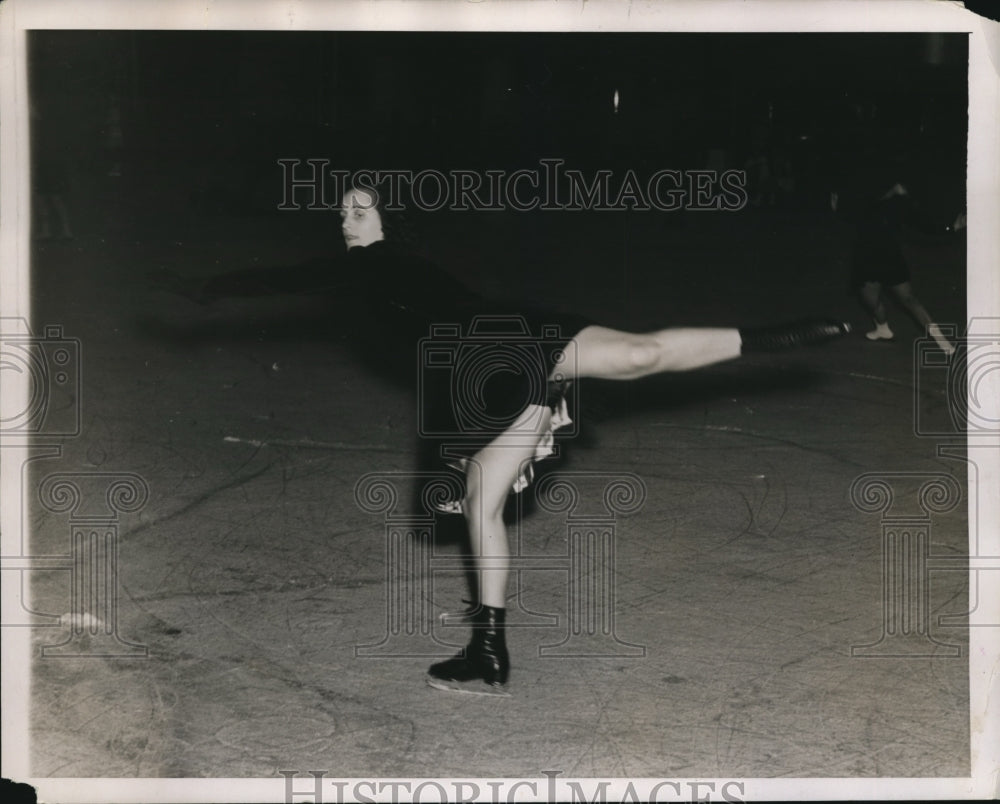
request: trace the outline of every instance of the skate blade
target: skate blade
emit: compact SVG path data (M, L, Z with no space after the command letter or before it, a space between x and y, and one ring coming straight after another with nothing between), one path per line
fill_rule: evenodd
M511 697L504 687L489 685L480 680L465 682L439 679L427 676L426 681L429 686L438 690L463 694L496 697Z

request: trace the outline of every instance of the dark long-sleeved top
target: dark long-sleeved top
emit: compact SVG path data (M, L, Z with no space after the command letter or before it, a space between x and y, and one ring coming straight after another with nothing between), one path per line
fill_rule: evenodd
M255 269L220 275L203 287L204 300L228 296L258 296L287 293L329 296L329 315L338 317L338 330L358 353L380 371L387 371L419 391L423 427L443 436L450 433L482 444L507 428L527 404L553 404L553 384L548 382L570 339L591 322L582 317L538 308L526 303L486 299L431 262L380 241L368 246L352 248L339 258L312 261L287 268ZM555 393L565 393L565 384L557 384Z

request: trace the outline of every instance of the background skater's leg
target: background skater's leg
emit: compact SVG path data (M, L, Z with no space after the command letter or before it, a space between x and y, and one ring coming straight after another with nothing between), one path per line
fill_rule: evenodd
M928 312L914 293L911 282L906 281L893 286L891 290L901 304L930 336L934 339L946 354L951 354L955 351L955 347L943 334L937 324L933 322Z
M867 281L861 287L859 293L863 305L872 317L875 324L875 329L865 334L869 340L890 340L895 336L887 322L887 312L881 296L881 286L879 282Z

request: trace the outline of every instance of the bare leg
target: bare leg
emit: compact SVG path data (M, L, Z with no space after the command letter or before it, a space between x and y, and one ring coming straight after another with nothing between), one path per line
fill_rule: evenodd
M473 555L479 578L479 601L472 614L472 638L464 651L455 657L432 665L428 672L428 683L434 688L476 693L501 688L507 683L510 664L505 638L506 594L509 571L509 547L503 510L512 486L525 462L531 460L542 434L549 426L551 411L546 407L531 405L508 430L476 454L468 463L466 471L467 492L464 504Z
M503 511L508 495L525 462L532 459L540 437L548 427L552 415L550 409L540 406L530 406L509 429L471 459L466 470L467 488L464 510L468 524L471 547L479 577L479 602L483 605L502 609L505 605L509 565L509 549L506 526L503 520Z
M877 326L887 323L887 316L885 307L881 297L881 285L877 282L865 282L860 289L860 297L864 306L872 316Z
M506 530L502 515L507 496L524 463L532 458L539 439L551 421L551 411L541 406L529 406L520 419L469 462L467 470L467 496L464 507L469 527L471 546L480 574L480 604L496 607L504 607L509 559ZM630 380L662 372L691 370L740 357L743 343L740 331L734 328L675 328L644 334L634 334L598 326L590 326L583 329L566 347L570 359L561 365L570 367L573 378L590 377L608 379Z
M549 430L553 413L547 406L530 404L514 424L469 460L466 466L466 496L463 507L468 525L471 550L478 576L479 600L472 617L473 638L462 654L429 667L428 682L434 688L475 692L466 685L496 687L506 684L510 665L504 636L506 600L510 558L506 526L502 518L505 503L526 462L531 461L544 434ZM598 326L588 326L566 345L567 358L552 371L552 380L589 377L628 380L661 372L689 370L736 358L748 350L764 351L818 342L847 333L848 327L842 323L809 321L763 329L703 328L676 328L645 334L633 334Z
M862 303L872 316L875 324L875 329L865 334L869 340L890 340L895 336L888 324L886 309L881 294L881 283L868 281L863 284L859 293Z
M937 324L933 322L928 312L913 292L912 284L907 281L892 287L892 291L902 305L931 337L933 337L942 350L947 354L951 354L955 351L955 347L941 331Z
M633 334L598 326L590 326L580 331L567 348L571 355L566 365L573 367L576 377L628 380L662 372L689 370L740 357L742 344L739 330L727 328L684 328L668 329L646 334Z
M891 290L901 304L913 317L920 325L924 331L932 322L930 315L913 292L912 284L908 281L892 286Z

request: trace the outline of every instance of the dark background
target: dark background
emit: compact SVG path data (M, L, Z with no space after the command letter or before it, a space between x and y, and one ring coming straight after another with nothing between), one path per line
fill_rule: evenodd
M192 201L269 212L280 202L278 158L329 158L333 168L535 168L539 158L556 157L577 168L743 167L748 157L763 153L795 175L795 191L778 200L790 206L824 204L829 179L861 144L901 157L927 196L947 193L947 207L962 203L967 119L967 40L964 34L581 34L90 31L44 31L31 35L31 86L42 123L36 127L36 150L65 154L83 185L105 167L111 108L117 104L131 181L156 183L164 175L186 183ZM619 91L620 109L614 114L611 97Z
M36 481L52 471L137 473L150 485L149 504L121 522L119 634L150 647L150 661L39 661L32 679L32 772L38 776L280 777L280 769L327 768L331 776L538 776L541 768L565 769L565 777L968 776L968 662L859 661L849 649L879 639L884 596L880 524L848 502L852 482L866 472L950 472L964 484L967 463L940 455L937 440L915 436L915 411L949 422L948 373L937 360L922 374L913 360L923 332L897 307L889 308L896 341L867 342L870 320L849 291L851 227L828 210L828 189L870 157L896 164L940 222L949 224L964 201L967 107L967 38L962 35L548 35L49 31L30 36L36 169L63 193L74 236L36 241L32 253L33 328L56 325L81 344L80 434L65 440L60 458L32 462ZM619 328L763 324L818 314L852 322L854 334L824 348L745 357L700 371L578 388L580 430L550 471L637 473L649 487L644 510L622 521L616 581L618 636L649 647L648 661L544 661L536 649L560 634L515 628L516 694L501 707L446 706L422 685L427 660L359 661L354 651L386 632L385 522L358 507L354 486L365 473L414 470L419 404L341 342L336 309L325 299L228 299L208 308L161 289L149 273L174 272L194 281L247 266L284 265L341 248L336 212L278 211L283 188L278 158L326 158L334 168L536 168L542 156L585 170L773 166L782 184L750 187L751 203L738 212L443 212L417 217L421 251L481 290L561 306ZM965 238L908 233L904 245L918 294L938 322L965 328ZM939 626L938 614L962 614L968 598L963 573L939 573L930 623L944 642L966 633ZM535 612L568 611L567 584L558 575L525 581L526 607ZM58 615L71 607L65 572L37 573L31 610ZM934 522L934 555L962 555L969 544L964 505ZM32 511L32 555L66 553L66 519ZM564 551L565 521L528 516L526 556ZM434 607L451 611L467 591L458 573L431 591ZM589 482L582 496L595 512L601 493Z

